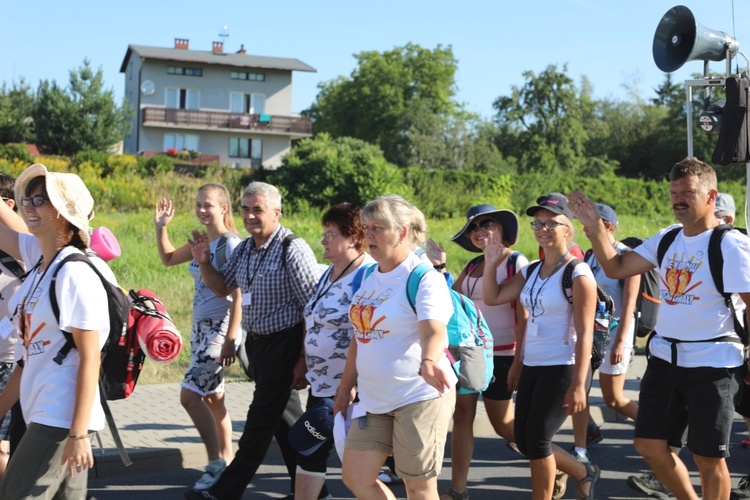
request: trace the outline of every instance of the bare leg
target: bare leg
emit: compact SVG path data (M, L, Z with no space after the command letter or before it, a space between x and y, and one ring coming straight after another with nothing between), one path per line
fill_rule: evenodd
M497 434L502 437L511 442L515 442L514 435L514 417L512 400L497 400L483 399L489 420Z
M295 492L294 496L295 500L316 500L318 497L325 482L325 473L315 473L302 470L298 465L295 480Z
M587 431L589 420L590 419L588 405L584 410L583 410L573 414L571 418L572 418L574 434L574 446L586 449L587 446Z
M702 487L702 496L707 499L728 500L730 496L731 488L731 478L724 458L706 457L694 454L693 457L700 472Z
M641 438L634 438L634 444L637 450L643 457L659 480L679 499L692 500L697 500L698 497L691 483L687 469L684 464L670 448L666 440L661 440Z
M354 494L356 498L366 500L397 500L390 489L377 479L381 466L387 457L385 453L375 450L366 451L346 449L342 467L342 478L344 483Z
M408 480L404 479L404 483L407 493L408 500L438 500L439 498L437 486L437 477L433 477L426 480Z
M624 386L626 378L626 374L616 375L611 375L600 373L600 384L604 401L611 408L630 419L635 420L637 415L638 404L626 397L624 393Z
M216 422L213 414L208 405L199 394L183 387L180 393L180 401L192 420L205 446L209 460L220 458L219 441Z
M216 424L218 444L221 456L229 463L233 457L232 432L232 425L231 420L225 405L225 393L216 393L206 396L204 399L212 413Z
M453 427L451 435L451 488L458 493L464 492L467 486L467 481L470 464L474 449L474 442L473 425L476 413L478 394L464 394L456 396L456 404L453 419Z
M556 470L556 463L554 455L549 456L541 459L536 459L530 460L531 475L532 483L532 500L546 500L552 497L554 486L554 482Z

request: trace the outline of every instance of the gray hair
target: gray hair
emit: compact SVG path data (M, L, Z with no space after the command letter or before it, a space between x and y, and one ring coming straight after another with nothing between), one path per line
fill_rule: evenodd
M266 200L266 204L269 209L281 209L281 196L279 190L274 186L270 184L256 181L257 182L252 182L247 186L243 192L242 197L253 195L265 196Z
M412 245L420 245L424 242L427 229L425 217L421 211L402 197L397 195L383 195L367 203L363 209L361 217L363 222L374 221L382 222L392 230L398 231L405 225L408 229L408 236Z

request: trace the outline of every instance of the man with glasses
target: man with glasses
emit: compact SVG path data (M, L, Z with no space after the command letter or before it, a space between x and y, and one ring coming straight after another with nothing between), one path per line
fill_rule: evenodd
M575 215L583 224L597 260L608 277L618 279L638 275L658 266L662 284L662 304L659 310L655 332L650 344L651 355L641 383L634 444L660 481L678 498L697 499L687 468L670 446L679 446L686 425L688 430L687 444L700 471L703 498L729 498L732 482L726 463L734 410L733 397L738 387L734 373L743 363L743 345L735 328L733 313L716 287L709 266L708 250L714 228L719 225L714 213L718 193L716 173L709 165L694 158L687 158L673 166L669 176L671 205L676 219L682 223L661 231L631 252L618 254L606 237L606 230L595 205L579 191L570 192L569 198ZM732 293L733 310L741 310L750 300L750 240L735 230L723 234L720 247L725 263L731 263L722 270L724 292Z
M245 190L242 197L243 224L250 235L237 247L228 262L218 271L211 265L207 233L193 232L192 247L194 259L198 262L203 279L210 289L220 296L227 296L238 286L242 292L242 325L247 335L245 344L255 385L255 390L237 452L233 460L215 484L206 491L187 490L185 497L192 499L240 499L261 463L274 437L279 445L292 481L296 473L296 453L289 443L288 435L290 427L303 413L296 391L307 386L305 356L302 343L304 333L303 310L313 292L319 278L318 264L308 244L278 222L281 215L281 197L276 187L262 182L252 182ZM324 485L321 497L329 497Z

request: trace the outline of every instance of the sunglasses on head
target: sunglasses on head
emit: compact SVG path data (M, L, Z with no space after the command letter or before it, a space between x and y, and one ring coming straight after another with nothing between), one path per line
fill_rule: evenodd
M530 222L530 224L533 230L537 231L542 229L544 227L550 230L554 230L558 226L567 226L567 224L553 220L549 220L545 222L537 221Z
M476 224L471 224L468 229L468 232L471 234L475 233L479 229L483 230L487 230L491 228L497 222L490 219L485 219Z

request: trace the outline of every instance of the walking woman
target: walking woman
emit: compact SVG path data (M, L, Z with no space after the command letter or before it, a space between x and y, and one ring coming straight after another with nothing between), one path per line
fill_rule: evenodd
M99 278L85 262L70 262L58 269L59 262L72 253L85 253L89 243L89 221L93 216L94 201L81 179L76 174L48 172L42 164L33 164L16 179L15 195L30 234L18 233L5 224L0 224L0 249L26 264L31 270L9 305L21 334L22 354L0 399L0 415L4 415L19 397L28 428L15 451L0 485L0 498L38 498L82 499L86 497L88 470L94 463L89 435L104 428L105 420L99 397L98 386L101 350L109 332L107 296ZM75 346L60 365L54 359L67 341L60 330L71 333ZM117 282L106 264L98 258L93 262L108 280ZM50 294L56 294L60 312L58 319L52 311ZM0 210L11 210L2 203Z
M349 313L356 341L351 343L344 373L337 394L333 412L345 411L354 398L354 385L359 386L359 408L367 412L353 423L347 437L342 469L343 481L357 498L395 498L390 490L376 478L387 456L393 454L398 474L403 480L409 498L438 498L437 477L440 472L449 421L454 409L456 377L445 354L447 343L446 327L453 310L450 294L443 276L431 270L422 276L412 307L407 292L407 281L413 269L423 261L411 251L415 245L423 242L426 231L425 217L418 209L399 196L390 195L377 198L364 207L362 217L367 249L378 265L369 269L353 298Z
M322 216L323 233L320 241L324 249L323 257L331 262L331 266L324 273L304 311L306 326L304 349L307 366L307 381L311 384L307 402L307 409L311 408L322 399L335 397L345 366L353 331L349 316L349 309L355 290L357 275L361 281L363 268L375 262L370 256L364 253L364 234L360 217L360 208L350 203L342 203L330 207ZM327 460L333 445L333 440L329 440L309 456L297 456L295 499L314 500L322 496L321 491L324 486Z
M198 264L192 258L191 247L189 243L175 249L169 238L167 226L174 216L172 201L164 198L156 204L154 218L157 247L162 262L166 267L190 262L188 269L195 282L195 290L193 300L193 320L190 340L191 344L191 356L180 394L180 402L188 413L204 443L208 457L205 473L194 485L195 490L206 490L216 482L233 456L231 419L226 408L224 383L225 367L233 363L236 353L236 343L240 341L241 315L241 295L238 288L230 297L217 297L204 283ZM212 266L218 269L226 263L240 240L233 220L229 193L222 184L209 183L200 187L196 196L195 213L199 222L208 234Z
M521 363L514 357L518 340L525 328L528 314L518 299L502 305L488 306L483 299L483 284L485 269L485 259L483 254L468 263L452 287L472 299L483 314L493 335L494 349L494 380L482 394L487 414L496 433L507 440L509 446L514 446L512 395L521 371ZM508 280L529 263L526 257L510 248L517 242L519 223L517 215L509 210L498 210L494 206L485 204L472 207L468 210L466 225L451 239L469 252L482 253L491 235L498 235L503 247L494 278L497 284ZM457 396L451 436L451 484L440 500L462 500L468 498L467 479L474 446L473 426L479 397L478 393L463 393L459 390Z
M586 409L586 381L590 366L596 298L596 284L590 269L585 263L578 263L572 271L572 306L564 295L562 279L565 269L572 258L568 241L573 233L572 214L564 194L552 193L537 199L538 204L527 209L526 214L535 218L531 224L536 240L544 250L545 259L528 266L506 283L500 284L494 278L503 255L504 248L499 234L492 234L484 249L485 261L484 299L486 304L503 304L520 298L529 315L524 335L516 349L516 357L522 365L516 400L514 433L519 450L530 459L533 499L552 499L557 468L578 481L577 499L594 499L594 487L601 471L596 466L579 462L560 447L550 442L568 416Z

